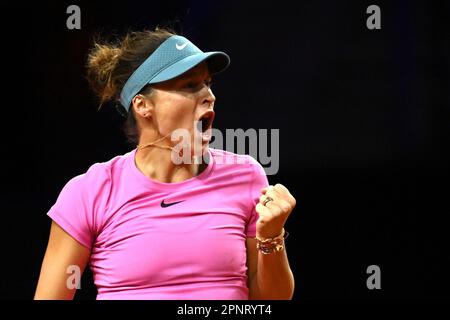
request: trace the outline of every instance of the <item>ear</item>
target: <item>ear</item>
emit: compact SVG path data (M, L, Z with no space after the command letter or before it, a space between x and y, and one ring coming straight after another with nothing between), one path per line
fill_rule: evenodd
M139 94L132 98L132 106L134 109L135 115L140 115L141 117L148 118L152 116L153 109L153 105L152 101L148 98L141 94Z

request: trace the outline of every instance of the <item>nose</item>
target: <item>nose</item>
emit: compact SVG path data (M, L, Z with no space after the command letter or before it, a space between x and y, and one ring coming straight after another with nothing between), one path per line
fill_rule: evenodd
M208 85L205 84L203 89L202 104L206 104L209 106L213 106L216 99L211 89Z

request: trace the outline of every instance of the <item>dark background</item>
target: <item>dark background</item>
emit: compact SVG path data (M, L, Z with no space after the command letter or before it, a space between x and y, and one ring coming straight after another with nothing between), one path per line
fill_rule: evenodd
M50 220L46 215L65 183L74 176L84 172L91 165L131 150L120 130L122 119L111 106L97 112L98 103L83 77L86 57L94 32L123 34L126 30L152 29L157 25L170 25L204 50L223 50L231 56L231 67L215 79L213 90L217 98L215 128L280 128L280 169L277 175L268 177L271 183L282 183L290 189L298 203L286 226L290 233L287 250L296 281L295 300L449 298L449 236L446 219L449 212L449 123L450 3L446 1L281 1L259 2L229 1L64 1L27 3L3 0L0 5L2 104L2 225L2 273L0 280L0 299L32 299L49 234ZM366 8L372 4L380 5L382 30L368 30ZM66 9L72 3L81 7L81 30L68 30ZM381 268L381 290L368 290L366 268L373 263ZM75 299L95 299L96 292L89 270Z

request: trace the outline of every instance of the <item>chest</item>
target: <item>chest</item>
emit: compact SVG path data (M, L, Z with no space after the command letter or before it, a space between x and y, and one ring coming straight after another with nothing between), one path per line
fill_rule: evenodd
M245 230L248 217L244 202L212 192L186 190L175 193L167 194L163 193L150 196L144 194L131 198L122 205L117 207L115 211L105 223L95 243L92 258L95 266L105 271L112 283L134 285L144 282L152 285L177 283L185 281L204 281L208 279L218 279L232 274L241 276L245 271L246 256L245 239Z

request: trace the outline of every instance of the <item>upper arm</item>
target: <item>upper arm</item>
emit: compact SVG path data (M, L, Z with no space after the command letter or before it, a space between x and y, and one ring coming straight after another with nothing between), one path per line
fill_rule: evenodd
M89 260L90 254L90 250L78 242L61 228L58 224L52 221L49 240L43 261L34 299L73 299L76 289L67 288L67 280L72 273L67 273L69 266L75 266L79 267L80 273L80 278Z
M254 294L256 290L254 286L256 282L257 281L253 281L255 278L257 270L258 258L258 251L256 245L256 240L255 238L247 237L246 240L247 262L247 285L249 289L250 293L250 298L255 295Z

